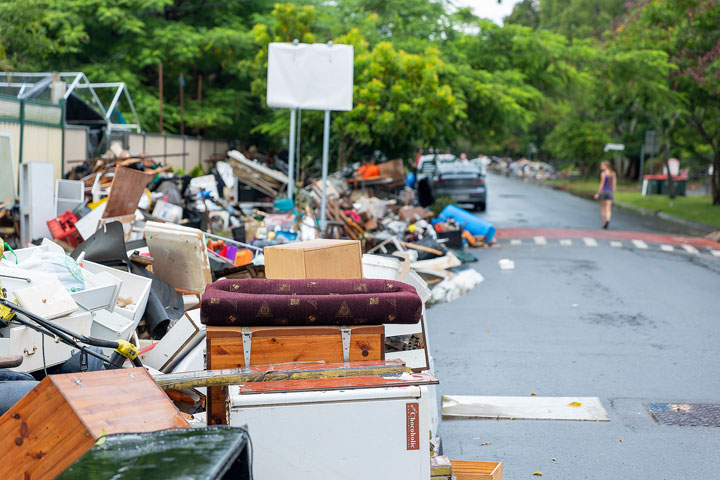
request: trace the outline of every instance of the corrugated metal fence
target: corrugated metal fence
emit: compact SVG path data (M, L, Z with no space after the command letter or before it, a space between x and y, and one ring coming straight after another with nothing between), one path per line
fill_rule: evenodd
M23 162L49 162L53 164L56 179L60 177L64 169L64 124L63 120L64 116L63 106L44 102L27 100L20 100L13 97L0 96L0 132L10 134L14 177L16 182L19 169L19 164Z
M131 153L139 153L144 152L150 156L156 155L155 160L165 163L175 169L182 169L188 173L194 168L215 154L224 154L229 146L228 142L223 140L212 140L195 137L163 134L147 133L136 134L130 132L126 143Z
M74 165L74 161L87 159L89 155L88 148L88 127L64 125L64 106L32 100L20 100L14 97L0 95L0 133L10 134L14 175L16 182L20 163L37 161L50 162L54 165L55 179L59 178ZM225 154L229 145L227 141L206 139L197 137L148 133L127 133L125 139L125 146L134 154L145 153L151 156L155 155L157 161L188 172L215 154Z

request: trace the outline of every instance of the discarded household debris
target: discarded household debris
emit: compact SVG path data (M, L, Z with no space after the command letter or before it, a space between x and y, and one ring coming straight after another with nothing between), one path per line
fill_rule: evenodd
M493 244L493 226L452 204L438 216L416 203L417 192L406 186L403 160L349 167L329 176L324 187L310 168L296 177L277 159L267 159L251 149L216 155L190 175L162 164L164 160L126 151L115 141L105 155L75 166L46 201L51 208L17 208L15 198L0 204L0 255L0 352L18 380L1 392L10 411L0 418L0 429L7 428L8 449L25 459L0 469L2 478L20 476L29 469L52 478L70 466L62 478L79 478L99 464L161 479L138 463L146 456L128 451L128 443L149 444L162 437L165 449L185 434L164 431L150 435L109 435L124 432L145 432L206 424L247 425L253 438L258 478L330 478L341 470L346 478L431 478L430 453L439 451L437 391L427 325L429 304L453 301L484 280L470 265L478 259L469 249ZM63 449L48 455L24 454L44 447L33 433L47 427L53 433L64 424L45 407L24 436L19 425L28 407L39 402L70 411L64 420L83 424L85 428L56 434L75 442L71 455ZM339 452L349 430L355 432L351 444L368 453L351 458ZM237 462L217 463L215 479L234 470ZM125 404L141 395L152 398L154 408ZM20 198L44 196L21 181ZM301 433L320 428L327 434L310 442ZM109 384L120 384L126 396L107 395ZM76 392L99 390L102 383L104 391L84 400ZM107 433L105 447L95 446L84 458L77 459ZM294 198L284 198L285 190L297 178ZM207 429L197 445L220 434ZM20 212L24 218L25 232L14 229ZM236 441L242 441L236 430L222 430ZM102 422L128 425L109 428ZM278 439L278 427L288 434Z
M507 259L501 259L498 261L499 267L500 265L501 270L512 270L515 268L515 264L513 260Z

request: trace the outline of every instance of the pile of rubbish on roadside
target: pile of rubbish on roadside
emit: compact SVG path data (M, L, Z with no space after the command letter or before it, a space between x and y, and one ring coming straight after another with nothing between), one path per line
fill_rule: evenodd
M348 478L451 478L469 466L439 456L437 385L428 335L426 305L453 301L484 280L469 264L477 260L469 248L493 244L493 225L452 204L437 214L416 204L416 192L406 185L401 159L334 173L324 186L311 177L296 186L293 199L287 197L290 179L280 162L258 162L235 150L210 160L209 175L189 176L115 146L103 157L73 169L68 179L57 180L49 202L34 188L32 204L5 202L4 217L24 219L12 231L2 226L0 279L0 376L4 376L0 422L6 449L16 460L0 468L0 476L13 479L34 470L39 478L82 478L100 462L115 462L119 468L131 442L161 442L171 449L186 434L170 430L226 425L194 438L200 453L210 440L234 455L207 456L205 468L222 473L213 478L247 478L251 467L259 478L331 478L330 472L348 471ZM19 185L54 183L40 167L27 170ZM306 436L313 429L324 432L322 436ZM107 435L107 447L95 442ZM363 455L345 456L350 449Z

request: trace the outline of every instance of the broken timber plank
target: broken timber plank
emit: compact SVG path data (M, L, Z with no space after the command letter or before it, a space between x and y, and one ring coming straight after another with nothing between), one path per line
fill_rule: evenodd
M308 364L290 364L271 367L266 366L234 369L199 371L158 375L153 378L161 388L178 390L186 388L205 387L216 387L261 382L354 377L381 376L398 376L411 370L401 362L390 362L378 361L343 364L326 364L322 363Z

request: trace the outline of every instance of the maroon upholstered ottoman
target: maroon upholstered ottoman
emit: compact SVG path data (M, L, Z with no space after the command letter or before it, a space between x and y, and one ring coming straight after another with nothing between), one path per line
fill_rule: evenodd
M394 323L405 324L416 324L421 318L422 302L413 287L402 282L373 279L304 279L282 280L258 279L241 279L237 280L221 280L207 286L201 302L201 320L205 325L220 326L253 326L374 325Z

